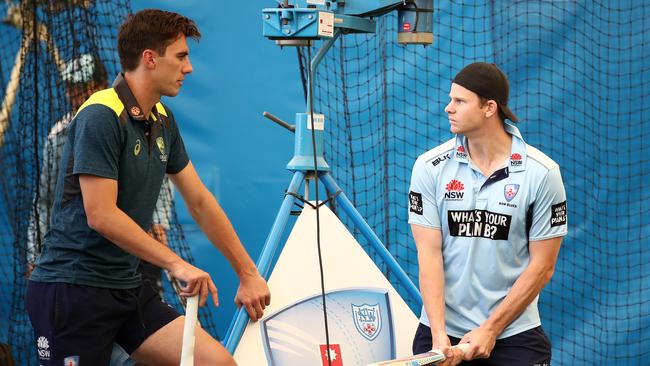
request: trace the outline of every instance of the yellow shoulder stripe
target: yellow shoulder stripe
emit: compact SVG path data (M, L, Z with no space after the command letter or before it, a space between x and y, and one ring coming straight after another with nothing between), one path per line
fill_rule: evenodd
M124 105L119 98L114 88L110 88L103 90L99 91L91 95L81 106L78 110L77 113L85 108L90 105L97 104L101 104L106 106L113 110L118 118L124 109Z
M158 102L156 105L156 110L157 108L158 113L166 117L168 116L164 107L162 104L163 103Z

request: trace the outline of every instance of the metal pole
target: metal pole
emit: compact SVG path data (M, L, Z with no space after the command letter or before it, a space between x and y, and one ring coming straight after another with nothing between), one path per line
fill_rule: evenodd
M257 264L258 270L261 276L268 280L271 264L283 233L284 233L292 207L296 198L290 194L286 194L274 222L270 232L264 245ZM232 355L242 336L247 323L249 319L248 313L243 308L239 308L232 322L224 339L225 347ZM296 171L286 192L297 193L301 185L305 178L305 173L301 171Z
M416 302L418 306L422 306L422 300L420 292L408 276L380 240L351 202L336 183L331 175L328 172L319 174L320 179L330 193L341 192L336 198L337 202L350 218L356 226L381 257L388 266L392 273L396 275L397 279L406 289L412 299Z

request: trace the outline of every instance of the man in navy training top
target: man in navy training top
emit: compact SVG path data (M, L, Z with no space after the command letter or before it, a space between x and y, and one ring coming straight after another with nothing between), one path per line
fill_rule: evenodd
M185 78L192 70L186 37L199 39L200 33L192 20L175 13L149 9L130 16L118 31L118 49L123 72L118 75L111 88L93 94L80 108L69 127L54 199L51 227L45 237L43 251L37 260L27 288L26 304L35 334L40 365L108 365L113 342L119 343L136 361L153 365L179 365L184 317L162 302L153 287L142 284L137 269L140 258L164 269L185 284L180 295L187 296L199 295L202 306L211 294L214 304L218 305L217 290L209 274L187 263L167 247L147 234L164 176L168 175L184 199L191 214L208 238L230 262L241 280L235 302L245 307L252 320L258 320L271 299L268 287L240 242L231 224L213 196L202 183L188 157L173 114L159 99L163 96L177 96ZM235 365L234 361L222 345L201 329L196 330L195 363L203 365Z

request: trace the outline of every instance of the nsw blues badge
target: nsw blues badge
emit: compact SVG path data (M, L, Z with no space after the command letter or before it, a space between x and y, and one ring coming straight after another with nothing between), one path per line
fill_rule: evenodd
M79 364L79 356L69 356L64 359L64 366L78 366Z
M295 302L262 319L261 324L262 340L268 366L330 366L336 366L365 365L382 360L393 359L397 356L395 335L388 290L379 288L347 288L326 293L330 349L328 360L326 338L323 329L323 301L320 293Z
M352 309L355 327L362 336L371 341L377 337L381 331L382 322L380 309L380 305L378 303L374 305L362 304L364 305L358 305L352 304Z
M509 202L513 200L517 194L520 187L520 185L518 184L506 184L504 188L504 196L508 203Z

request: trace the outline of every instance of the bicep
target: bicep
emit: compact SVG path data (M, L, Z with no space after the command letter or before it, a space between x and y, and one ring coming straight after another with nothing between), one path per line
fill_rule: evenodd
M117 202L117 194L118 190L117 181L113 179L85 174L81 174L79 177L79 181L84 207L84 208L88 217L99 210L107 208L107 207L116 206Z
M556 263L563 237L562 236L543 240L533 241L529 242L530 262L529 266L534 266L546 269L552 271Z
M423 256L440 255L442 247L442 238L441 231L438 229L422 226L415 224L411 224L411 228L418 253L418 256Z

